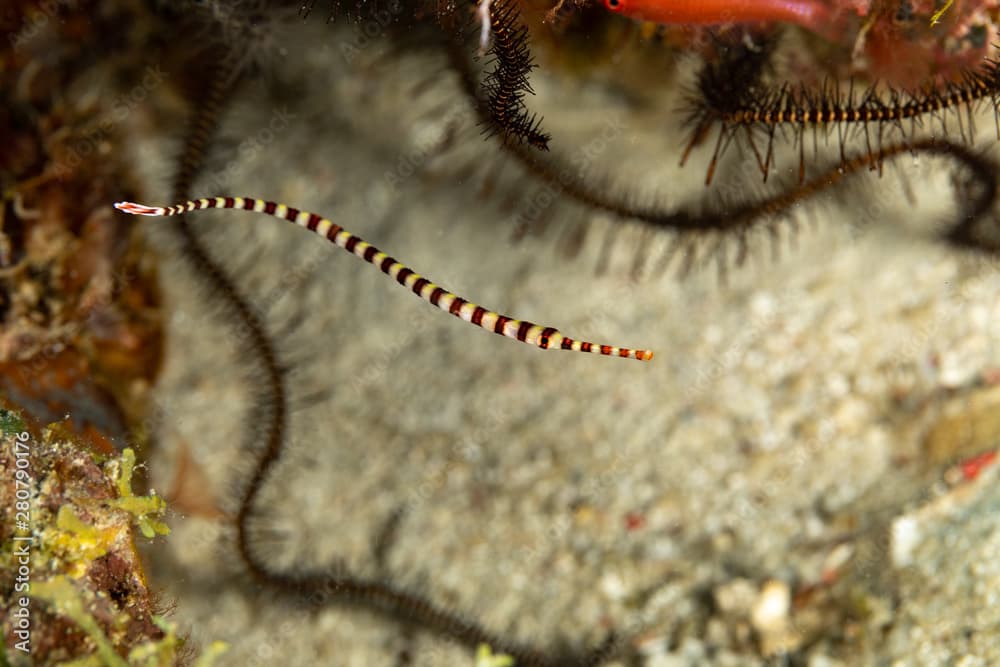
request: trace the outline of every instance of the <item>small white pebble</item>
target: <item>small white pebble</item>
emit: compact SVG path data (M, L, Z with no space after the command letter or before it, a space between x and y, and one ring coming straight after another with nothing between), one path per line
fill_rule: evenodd
M620 600L624 598L626 594L624 583L621 577L618 574L610 573L603 576L601 580L601 589L608 598L612 600Z
M784 582L777 580L771 580L765 584L754 604L751 614L751 621L755 629L762 634L769 634L782 630L786 627L791 604L791 595L789 586Z
M754 317L763 318L768 318L773 315L776 305L776 301L772 294L765 292L758 292L751 297L750 306L750 311Z
M898 518L893 522L891 530L891 540L890 551L893 564L897 567L905 567L912 564L914 551L921 540L921 532L917 520L910 516L903 516Z

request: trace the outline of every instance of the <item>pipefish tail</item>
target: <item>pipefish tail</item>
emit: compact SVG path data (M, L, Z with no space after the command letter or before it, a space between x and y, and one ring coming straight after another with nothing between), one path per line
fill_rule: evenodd
M506 337L544 349L559 349L647 361L653 358L653 351L598 344L567 337L556 329L508 317L486 309L452 293L430 281L362 239L329 220L317 214L262 199L239 197L213 197L193 200L167 207L153 207L131 202L116 202L114 207L128 214L145 216L166 217L206 209L239 209L261 213L293 223L323 236L339 247L375 266L398 283L434 306L476 326Z

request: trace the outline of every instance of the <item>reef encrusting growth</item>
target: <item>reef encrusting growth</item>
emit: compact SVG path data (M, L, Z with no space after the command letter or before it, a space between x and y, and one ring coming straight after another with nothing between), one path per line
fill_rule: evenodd
M0 413L0 469L6 472L0 483L0 558L6 567L0 568L0 612L7 655L11 664L55 664L77 659L81 664L122 665L174 665L184 654L184 641L164 616L164 605L148 587L133 533L137 527L147 539L170 533L162 519L167 505L155 492L139 497L131 489L136 454L129 448L119 457L99 458L75 438L64 424L51 425L38 437L28 431L18 414L4 411ZM222 648L214 645L206 655L216 655Z
M71 427L97 451L108 453L143 440L142 423L162 356L156 264L133 225L116 217L106 204L120 192L137 190L121 141L127 127L141 120L144 100L165 80L159 67L143 67L126 55L145 39L141 9L96 2L55 3L16 2L0 18L0 140L5 148L0 158L0 403L21 410L35 429L71 414ZM107 95L94 96L93 90L108 79L116 82ZM118 29L123 23L137 26L129 35ZM117 38L106 42L102 35L113 35Z

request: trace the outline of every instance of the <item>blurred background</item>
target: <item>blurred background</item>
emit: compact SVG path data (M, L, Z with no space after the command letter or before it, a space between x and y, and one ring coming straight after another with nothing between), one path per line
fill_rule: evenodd
M994 3L826 3L845 24L842 42L787 25L654 26L589 5L513 4L536 62L525 103L551 137L548 152L490 135L461 77L486 78L497 52L480 55L476 5L435 9L462 18L453 25L418 3L300 7L297 3L92 1L11 3L3 9L0 285L0 397L40 442L61 438L73 445L55 454L106 461L137 451L136 492L165 498L169 535L135 538L139 557L128 563L161 606L128 613L167 618L187 648L161 660L192 663L218 640L229 645L213 664L476 665L473 648L333 592L307 604L287 580L332 570L408 589L509 641L580 653L614 635L610 665L987 665L1000 660L995 468L1000 279L992 255L943 241L945 233L970 215L968 202L985 198L984 224L993 222L996 132L992 102L934 114L904 129L774 131L774 165L763 183L758 154L770 145L766 129L734 134L705 185L717 134L711 134L679 165L693 130L683 111L698 94L698 71L741 49L769 52L761 85L873 89L885 100L941 100L990 54ZM507 315L557 327L567 336L656 351L651 363L532 349L446 317L322 239L274 220L240 211L195 212L185 223L238 292L277 362L264 358L259 338L173 220L124 217L113 201L169 205L185 180L189 197L231 195L267 198L325 215L456 294ZM48 597L38 603L37 652L25 663L5 626L11 664L98 660L97 641ZM682 234L592 205L565 183L632 208L714 221L741 214L743 203L788 195L785 207L748 217L744 262L738 235L699 230ZM124 661L144 639L163 640L160 625L116 633L116 617L131 607L109 593L103 568L78 568L72 584L91 593L89 612ZM931 136L963 146L985 166L944 153L902 152L879 167L837 170L842 148L850 158L883 134L887 144ZM280 452L237 529L242 503L280 416ZM270 577L251 571L240 548L241 534ZM73 479L55 457L36 479ZM5 611L14 603L10 573L3 578ZM35 554L39 581L47 551L44 538ZM279 369L284 394L275 396L272 369ZM98 509L80 519L104 525Z

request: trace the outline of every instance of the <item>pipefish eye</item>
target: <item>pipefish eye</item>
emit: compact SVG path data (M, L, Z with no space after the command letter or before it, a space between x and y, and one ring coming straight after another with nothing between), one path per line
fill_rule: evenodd
M608 10L618 12L624 9L624 0L605 0L604 4Z

